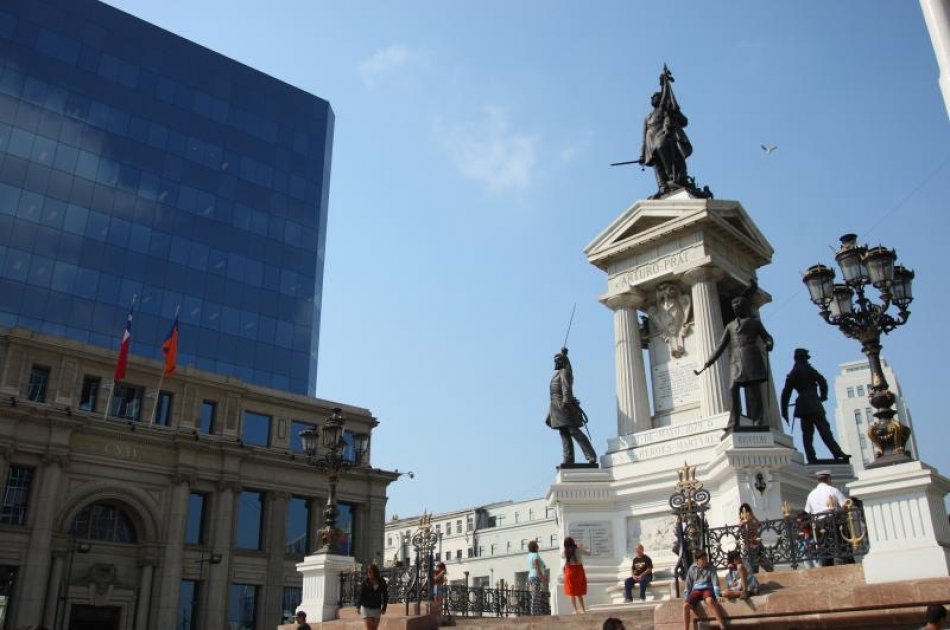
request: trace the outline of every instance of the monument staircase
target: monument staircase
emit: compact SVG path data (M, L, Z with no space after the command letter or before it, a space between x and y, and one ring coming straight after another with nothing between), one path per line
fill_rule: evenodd
M916 629L923 625L924 611L928 604L950 605L950 577L921 579L887 583L866 584L862 564L760 573L761 593L746 600L722 601L731 628L762 628L770 630L864 628ZM615 617L623 621L627 630L680 630L683 626L681 601L671 594L664 600L591 606L585 614L542 617L475 618L455 617L438 623L431 616L404 616L402 606L391 607L382 620L380 630L428 630L447 625L461 628L497 630L600 630L605 619ZM363 624L353 608L341 610L341 619L311 625L312 630L362 630ZM710 614L693 625L698 630L718 627ZM296 630L294 625L284 625L281 630Z

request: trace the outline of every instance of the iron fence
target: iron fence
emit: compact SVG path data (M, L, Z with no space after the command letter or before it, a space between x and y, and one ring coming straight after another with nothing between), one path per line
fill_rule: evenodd
M446 586L441 609L442 616L487 617L527 616L531 614L531 591L505 586L498 588L472 587L462 584ZM386 582L389 605L433 601L424 570L421 576L417 574L416 565L387 567L379 571ZM365 577L364 571L344 572L340 577L340 607L351 607L356 605L360 587ZM550 592L542 590L540 609L544 615L550 615Z
M442 609L443 616L495 617L526 616L531 615L531 591L506 587L498 588L470 587L463 585L451 585L446 588ZM540 594L542 601L540 608L545 615L550 615L550 593L543 590Z
M755 571L759 568L770 570L777 565L789 565L794 569L801 565L809 566L853 562L856 556L864 555L870 550L863 509L849 501L845 507L819 515L790 514L782 518L759 521L757 526L742 524L706 529L705 547L712 564L718 568L725 568L727 554L734 549L740 550L744 558Z
M387 592L389 604L413 601L421 601L424 597L416 598L417 593L422 591L421 595L425 595L425 588L419 589L415 575L415 566L397 566L380 568L380 574L387 584ZM345 572L340 574L340 607L355 606L361 586L365 578L365 570L359 569L352 572Z

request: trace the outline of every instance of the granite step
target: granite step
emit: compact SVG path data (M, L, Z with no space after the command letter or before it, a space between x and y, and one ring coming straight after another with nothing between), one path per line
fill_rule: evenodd
M936 578L881 584L864 584L861 565L838 567L766 574L764 593L745 600L726 601L722 603L731 627L752 627L780 630L795 628L916 628L921 626L926 605L950 601L950 578ZM663 603L656 608L654 622L655 630L670 630L683 628L683 603L679 600ZM699 627L717 627L713 624Z
M551 628L558 630L601 630L605 620L610 617L618 618L623 622L626 630L653 630L653 606L639 606L627 605L611 610L588 610L585 614L537 617L489 618L474 619L470 618L454 618L455 626L461 628L495 630L545 630Z

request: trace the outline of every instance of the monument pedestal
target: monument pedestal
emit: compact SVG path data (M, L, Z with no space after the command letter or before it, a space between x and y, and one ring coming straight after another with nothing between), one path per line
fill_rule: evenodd
M635 546L642 543L664 579L678 558L672 552L677 524L669 502L685 465L713 498L705 516L710 527L737 523L740 504L748 503L760 519L781 518L784 500L801 509L814 482L781 422L772 376L761 384L762 418L752 430L729 432L730 377L728 354L697 375L717 348L729 321L735 316L730 300L748 295L757 270L770 262L773 249L738 201L696 198L685 191L659 199L637 201L618 217L584 249L589 262L607 273L607 289L599 300L613 311L617 402L616 437L610 439L599 470L560 470L548 493L549 504L557 509L561 540L569 535L592 550L584 561L589 584L588 605L603 604L629 574ZM557 613L571 609L561 589L551 605ZM770 299L758 288L750 298L754 311ZM761 352L767 374L770 369L763 341ZM743 417L743 429L752 423Z
M950 480L922 462L914 461L885 467L865 469L848 487L851 495L862 500L865 512L871 551L862 560L867 583L894 582L933 577L947 577L950 573L950 525L945 507L944 498L950 490Z
M550 505L556 507L561 539L570 536L592 551L584 560L589 585L586 600L589 606L612 603L609 599L629 573L635 545L641 543L654 562L660 581L669 577L667 570L677 562L672 550L675 539L675 521L669 502L684 463L696 467L696 477L715 498L706 517L711 527L737 523L739 505L749 503L760 518L779 518L785 498L800 507L815 482L805 469L803 456L794 449L791 437L776 431L726 433L728 412L671 427L662 427L615 438L608 441L608 453L601 458L604 468L597 470L561 470L546 495ZM554 589L552 608L556 614L569 614L571 609L562 589Z
M340 574L346 571L354 571L356 564L353 557L319 552L305 557L303 562L297 564L297 570L303 575L302 600L298 609L306 612L309 623L336 620L340 597Z

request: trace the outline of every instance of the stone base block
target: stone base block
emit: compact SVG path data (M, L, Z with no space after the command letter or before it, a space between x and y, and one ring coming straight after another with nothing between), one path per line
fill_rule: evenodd
M848 485L851 496L859 498L863 501L867 524L870 549L863 562L866 581L870 583L892 582L924 578L950 576L950 527L943 497L950 491L950 480L919 460L880 468L865 469L856 480Z
M345 571L351 571L355 569L355 560L351 557L325 553L317 553L306 557L303 562L297 565L297 569L303 576L302 600L298 610L302 610L307 613L308 622L319 621L326 621L336 619L340 595L340 574Z

